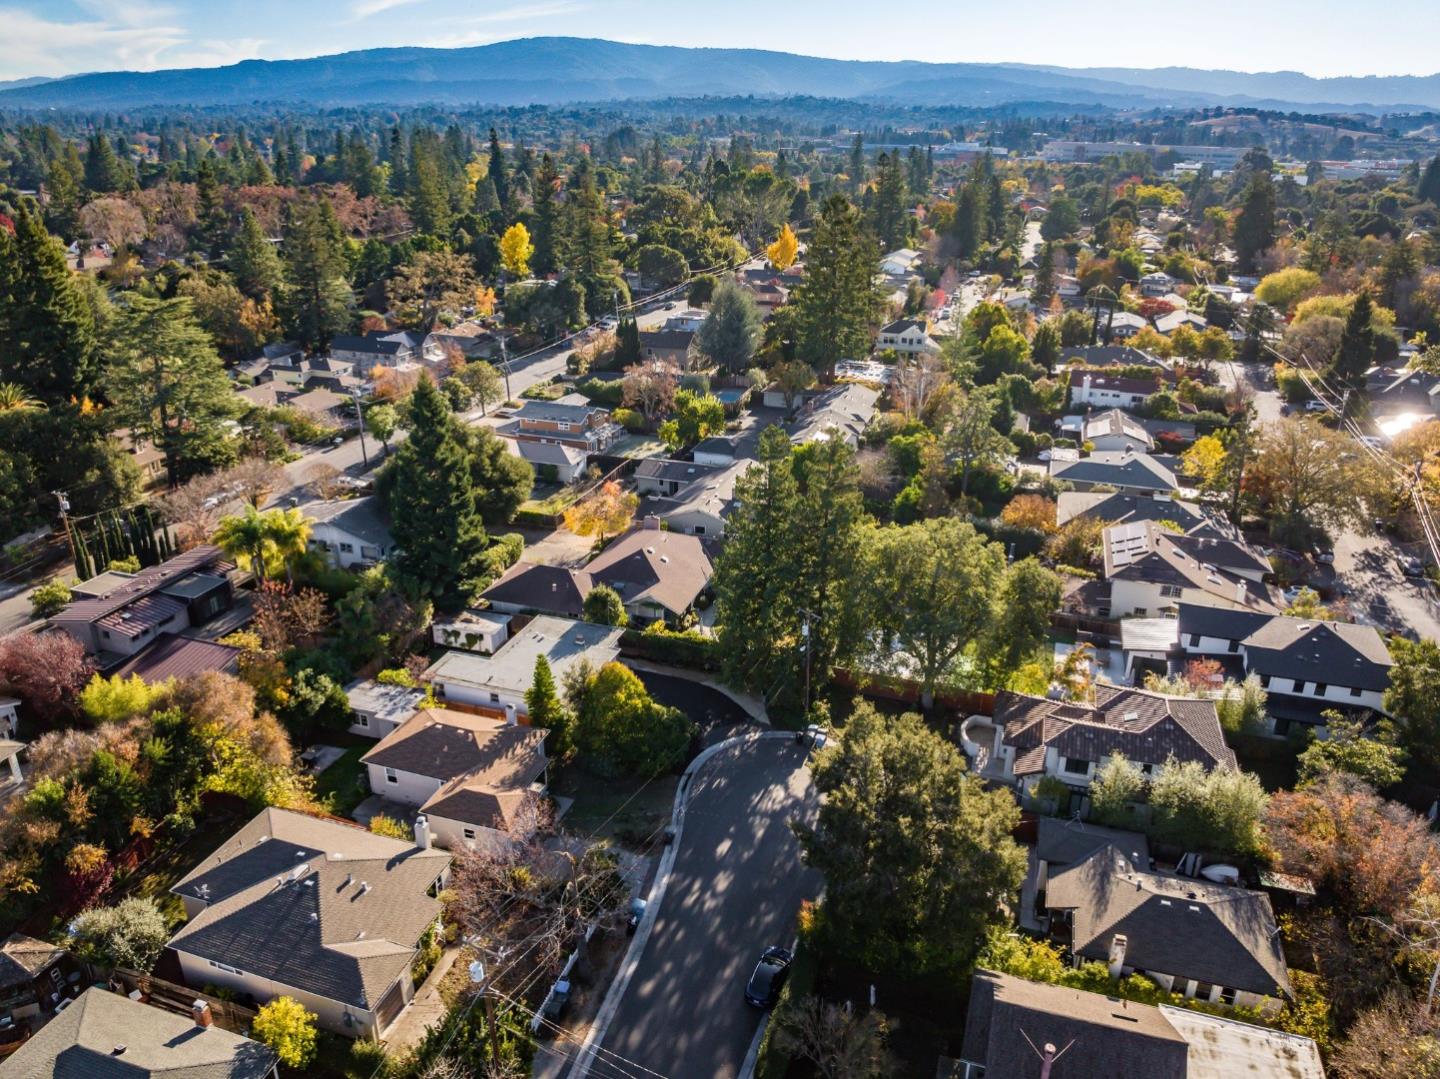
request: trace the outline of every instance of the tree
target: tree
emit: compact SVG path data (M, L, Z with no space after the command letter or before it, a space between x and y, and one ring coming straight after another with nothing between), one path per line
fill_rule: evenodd
M307 550L310 523L298 508L282 508L260 511L248 504L243 513L222 519L212 539L225 553L250 569L263 581L270 574L280 572Z
M501 375L489 362L477 361L463 365L455 374L469 389L475 402L479 404L484 417L490 406L504 400L504 385Z
M894 1074L896 1068L885 1047L890 1027L884 1014L874 1009L862 1011L809 996L775 1014L776 1044L791 1055L810 1061L821 1079L879 1079Z
M624 608L622 599L614 589L605 584L596 584L584 599L583 612L585 621L603 625L622 627L628 625L628 616Z
M662 416L673 409L679 382L679 373L674 364L662 362L637 363L626 368L621 385L623 405L627 408L638 409L647 422L653 424Z
M1312 271L1296 266L1283 269L1267 275L1261 280L1255 291L1255 297L1263 303L1288 313L1302 300L1319 291L1322 284L1320 276Z
M162 683L152 685L134 673L127 679L118 674L106 677L96 673L81 693L78 704L85 716L96 725L123 721L146 713L154 702L161 698L169 687Z
M1006 568L995 598L992 620L980 651L990 669L990 684L1000 686L1005 685L1010 676L1047 648L1051 613L1060 607L1062 585L1060 578L1031 556L1015 562Z
M458 436L468 457L476 509L486 525L507 523L513 520L522 503L530 496L534 483L534 473L530 464L507 448L506 442L489 427L477 425L458 428Z
M600 544L607 538L618 534L630 526L639 502L638 495L625 491L614 481L606 481L599 490L569 507L564 513L565 526L574 534L582 536L595 535Z
M492 182L500 209L506 212L510 211L510 184L502 148L496 130L492 127L489 132L489 155L487 169L488 178Z
M1335 1074L1342 1079L1440 1079L1440 1019L1419 1000L1400 990L1393 990L1373 1006L1362 1011L1331 1058ZM1440 171L1434 181L1440 187ZM1438 169L1432 161L1430 169Z
M535 252L535 247L531 240L529 231L523 223L517 222L507 229L501 237L499 246L502 268L516 279L523 279L529 276L531 260Z
M228 251L228 268L240 290L253 299L266 299L276 297L282 288L284 270L275 247L265 234L252 210L247 207L241 210L240 226Z
M659 288L670 288L684 281L690 269L684 253L674 248L663 244L645 244L634 252L633 263L646 283Z
M1055 501L1042 495L1034 494L1021 494L1012 499L1001 511L1001 519L1004 524L1016 528L1028 529L1049 534L1056 532L1057 507Z
M486 536L476 504L473 481L464 442L439 390L429 380L421 379L410 399L411 434L398 450L387 470L393 474L387 500L397 552L392 561L398 577L412 595L431 599L441 611L459 610L481 584Z
M811 766L816 786L823 797L815 825L794 824L807 864L825 874L824 931L835 935L834 944L867 969L918 977L953 974L965 969L977 950L985 927L1000 918L1003 906L1013 903L1025 871L1025 852L1009 835L1019 820L1019 809L1008 791L987 791L978 778L967 774L964 758L956 747L925 726L919 716L881 717L867 702L855 708L838 741L819 752Z
M783 272L791 267L795 263L798 253L798 240L788 221L783 225L777 238L766 250L767 259L776 270Z
M410 842L413 838L413 830L402 821L384 814L377 814L370 819L367 829L372 833L390 838Z
M1372 326L1373 304L1368 291L1361 291L1356 297L1348 315L1339 345L1330 366L1330 374L1339 384L1357 392L1364 389L1366 373L1374 364L1376 346L1375 333Z
M425 330L431 329L442 312L456 311L473 303L478 285L471 260L447 250L418 252L390 282L387 291L391 303L402 320Z
M153 900L145 898L128 898L113 906L92 908L78 915L70 925L77 953L88 960L112 967L119 966L147 974L153 969L164 949L170 935L169 927L165 916Z
M1267 717L1266 707L1268 695L1257 675L1250 674L1240 684L1228 679L1215 694L1217 715L1222 728L1228 734L1256 734L1263 730ZM1193 676L1194 672L1186 672Z
M1433 766L1440 762L1440 645L1428 637L1416 641L1394 636L1389 642L1393 664L1389 673L1389 685L1383 697L1384 710L1395 719L1400 742L1416 757Z
M60 612L71 602L73 595L72 587L60 578L55 578L39 586L30 593L32 615L39 619L47 619Z
M1298 758L1300 785L1316 782L1333 773L1349 774L1376 788L1393 787L1402 780L1407 752L1395 743L1388 726L1379 728L1375 737L1370 736L1362 722L1345 718L1336 712L1326 716L1327 737L1314 738Z
M373 406L364 413L365 425L373 436L380 440L388 456L390 446L390 440L399 425L400 418L399 413L395 406L388 404L379 404Z
M1063 240L1074 234L1080 224L1079 206L1068 195L1058 194L1052 199L1041 225L1041 234L1043 239L1049 242Z
M704 438L722 432L725 425L724 408L719 399L711 394L703 394L681 388L676 393L670 419L660 425L659 436L673 452L692 445Z
M326 347L332 337L348 328L354 302L343 249L344 238L331 203L321 195L292 204L284 236L285 285L282 305L286 327L302 344L316 350Z
M988 543L970 524L952 516L874 530L868 538L864 575L879 632L875 639L879 660L896 659L919 675L922 707L932 707L935 687L966 647L978 641L990 624L992 598L1004 572L1004 555L999 546Z
M883 250L888 251L899 248L907 238L909 225L905 203L906 195L904 175L899 156L882 153L877 158L876 180L873 198L870 202L870 218L873 230Z
M995 430L992 422L997 408L997 395L994 387L978 387L965 394L958 394L952 399L944 428L943 443L949 455L956 463L960 476L960 491L962 496L968 493L970 480L976 470L990 467L1013 448L1007 439Z
M1317 526L1338 527L1365 520L1377 480L1367 457L1356 453L1348 436L1307 417L1272 422L1260 430L1255 456L1245 477L1245 489L1277 539L1304 543L1311 529Z
M757 306L748 291L727 277L717 285L712 296L710 311L695 337L695 346L704 357L733 374L742 373L750 368L760 339L761 319Z
M1274 184L1268 169L1253 171L1244 193L1241 208L1234 222L1233 243L1236 252L1237 266L1241 273L1252 274L1257 271L1260 255L1274 246L1276 235L1276 198Z
M865 356L869 351L871 328L880 306L874 279L878 264L873 239L866 233L859 213L843 195L834 194L826 199L817 217L807 253L805 278L794 294L796 351L799 358L814 366L827 365L837 359Z
M80 209L79 220L80 229L84 235L103 242L118 254L122 249L131 247L146 236L146 225L144 216L140 209L127 199L112 196L96 199Z
M535 729L548 731L547 746L552 757L563 760L574 750L571 729L572 720L557 692L552 669L545 654L539 654L536 658L532 683L525 695L526 709L530 725Z
M79 696L95 671L82 645L67 633L59 631L36 633L16 633L0 639L0 687L23 701L29 713L42 724L52 725L75 714Z
M252 1024L252 1033L255 1038L275 1051L283 1065L296 1069L305 1069L314 1061L317 1050L317 1017L296 1000L287 996L279 996L261 1006Z
M1096 772L1088 791L1091 807L1091 818L1096 823L1108 826L1124 828L1134 827L1136 823L1132 806L1144 799L1145 779L1141 770L1127 759L1123 753L1116 752L1109 755Z
M587 765L602 776L630 775L652 777L672 768L683 759L696 726L679 710L654 701L639 678L625 666L614 662L603 665L585 687L575 714L574 739L577 750Z
M1156 837L1189 849L1197 847L1226 854L1248 854L1258 850L1260 841L1259 825L1269 799L1255 775L1220 767L1207 770L1198 760L1181 762L1172 757L1161 767L1152 780L1149 801L1153 811L1153 826Z
M1181 456L1181 470L1186 476L1194 479L1203 490L1216 491L1224 488L1227 477L1227 457L1224 445L1216 435L1205 435L1196 440Z
M86 396L94 387L99 373L94 312L86 302L66 265L63 245L49 235L39 215L22 205L13 222L13 230L0 226L0 381L17 384L46 405Z

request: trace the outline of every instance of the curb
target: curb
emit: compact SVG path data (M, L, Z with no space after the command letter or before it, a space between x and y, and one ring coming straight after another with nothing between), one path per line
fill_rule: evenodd
M687 767L681 778L672 812L673 838L662 854L647 900L647 907L619 972L609 988L599 1011L576 1055L575 1062L567 1074L568 1079L585 1079L611 1024L642 956L660 909L682 838L685 813L695 777L721 751L758 741L780 739L794 740L794 732L765 730L747 733L707 747Z

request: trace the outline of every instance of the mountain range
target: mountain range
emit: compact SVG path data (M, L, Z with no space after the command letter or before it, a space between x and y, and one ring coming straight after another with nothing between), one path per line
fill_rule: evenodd
M1017 64L851 61L749 49L702 49L540 36L466 48L381 48L299 60L249 60L226 66L141 72L107 72L0 83L0 107L106 109L170 105L237 106L258 103L305 103L328 107L366 105L547 105L686 97L752 95L763 97L803 95L905 105L977 107L1041 101L1064 107L1154 108L1235 105L1327 112L1440 111L1440 75L1318 78L1295 72L1252 73L1184 68L1071 68Z

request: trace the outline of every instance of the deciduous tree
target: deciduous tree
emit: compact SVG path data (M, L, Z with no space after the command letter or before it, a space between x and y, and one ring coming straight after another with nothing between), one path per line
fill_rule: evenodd
M564 513L565 526L578 536L596 536L599 542L624 531L632 523L639 500L635 493L624 491L616 481L607 481L595 492L571 506Z
M252 1033L260 1041L274 1050L282 1063L291 1068L304 1070L314 1061L317 1051L317 1017L292 997L280 996L261 1006L252 1024Z

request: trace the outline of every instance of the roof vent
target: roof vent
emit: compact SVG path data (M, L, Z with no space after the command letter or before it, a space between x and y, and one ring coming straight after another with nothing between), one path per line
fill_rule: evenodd
M361 881L358 894L363 895L369 892L371 887L367 881Z
M114 1056L120 1056L126 1053L128 1047L124 1044L118 1044L113 1049L111 1055Z
M1188 908L1191 911L1196 912L1200 912L1200 908L1198 905L1190 904Z
M309 913L308 919L312 923L318 923L319 918L318 913L313 911Z

